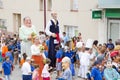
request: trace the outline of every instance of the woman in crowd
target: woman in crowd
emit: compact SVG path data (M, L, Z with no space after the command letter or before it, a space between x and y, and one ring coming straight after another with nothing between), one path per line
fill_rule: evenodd
M36 37L34 41L34 43L31 47L32 59L34 59L34 63L37 64L39 64L40 68L39 69L39 76L40 74L41 75L43 67L44 67L44 63L43 62L46 57L45 56L43 52L44 50L44 46L43 48L42 44L40 44L39 40L40 42L39 37ZM41 76L40 76L40 80L42 80Z

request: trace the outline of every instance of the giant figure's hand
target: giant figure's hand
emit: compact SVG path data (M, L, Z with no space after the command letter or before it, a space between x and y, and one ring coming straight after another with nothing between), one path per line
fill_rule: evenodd
M54 33L52 33L52 37L54 37L54 38L58 36Z

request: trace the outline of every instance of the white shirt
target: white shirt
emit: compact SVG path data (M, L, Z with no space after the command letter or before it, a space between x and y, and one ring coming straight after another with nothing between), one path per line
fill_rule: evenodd
M46 57L44 53L40 53L40 49L39 48L40 46L39 45L37 46L33 44L31 47L31 51L32 55L42 55L45 60Z
M50 31L50 27L52 25L51 20L48 22L48 24L46 25L46 29L45 29L46 34L50 36L52 35L52 32ZM61 32L60 29L59 29L59 34L61 39L62 38L62 33ZM52 19L53 22L54 22L54 19ZM58 26L60 25L58 24ZM61 28L59 27L59 28Z
M31 67L29 63L28 62L24 62L26 63L23 63L23 65L21 69L23 75L32 75L30 74L31 70Z
M48 71L49 67L48 64L45 64L43 69L42 72L41 76L44 77L50 77L50 73Z
M40 46L39 45L37 46L33 44L31 47L31 54L34 55L39 55L40 53L40 49L39 48Z
M80 64L83 65L89 66L90 64L90 54L88 52L84 52L81 57L80 60Z

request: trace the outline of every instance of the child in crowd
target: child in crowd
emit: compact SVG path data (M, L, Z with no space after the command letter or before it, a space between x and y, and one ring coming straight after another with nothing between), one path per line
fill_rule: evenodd
M11 64L12 66L12 71L13 71L15 67L14 66L13 64L14 60L12 53L12 49L10 48L8 48L8 52L6 52L6 56L8 56Z
M79 60L78 58L79 61L83 53L82 51L83 43L81 42L77 42L76 46L77 50L77 52L76 52L78 56ZM81 77L81 67L79 65L78 77ZM80 61L77 62L80 64Z
M69 57L64 57L62 60L62 69L65 71L61 74L63 75L59 78L57 79L60 80L72 80L72 73L70 69L70 67L71 61Z
M91 56L92 52L92 48L93 40L92 39L88 39L85 46L85 53L84 51L80 59L80 63L81 73L81 77L85 79L87 78L87 75L86 75L90 66L90 62L93 58L92 54Z
M47 58L46 59L45 64L43 69L42 72L41 77L42 75L43 80L50 80L50 75L49 70L53 69L51 68L49 68L49 64L51 63L51 60Z
M94 66L92 67L91 74L91 80L102 80L102 76L100 70L99 71L99 67L101 63L101 62L97 60L97 61L94 62Z
M22 80L32 80L31 73L32 75L31 68L31 64L30 66L31 60L31 58L29 57L27 57L25 62L23 64L21 69L22 73Z
M10 80L11 70L12 72L12 66L10 62L8 55L6 58L5 56L5 60L2 64L2 73L3 71L2 75L5 76L5 80Z
M35 65L34 61L35 63L34 59L31 59L30 65L31 69L31 72L32 74L35 69ZM32 79L32 75L31 73L31 77ZM37 65L37 64L36 63L36 65Z
M65 56L70 58L71 61L70 68L71 71L72 73L73 78L75 75L75 71L74 64L75 60L74 62L75 52L72 51L70 47L69 46L67 52L65 52Z
M62 63L61 63L63 55L63 51L61 47L62 46L57 45L59 46L56 46L57 53L56 54L56 66L57 74L56 78L58 78L59 77L62 70Z
M11 62L13 63L14 59L13 60L12 49L10 48L8 48L8 52L6 52L6 56L8 56L9 57Z
M33 66L35 67L35 68L32 75L32 80L39 80L39 75L40 77L39 72L39 65L37 64Z

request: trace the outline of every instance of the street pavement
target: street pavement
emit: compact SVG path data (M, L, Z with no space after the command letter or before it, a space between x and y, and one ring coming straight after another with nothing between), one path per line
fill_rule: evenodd
M12 80L22 80L22 73L20 67L19 69L19 65L15 65L15 68L13 72L12 70L11 79ZM55 78L57 73L55 72L57 71L54 71L51 76L51 80L57 80ZM76 76L75 75L74 80L84 80L80 78L79 78ZM0 73L0 78L2 78L2 75ZM77 68L76 71L76 75L78 71L78 70ZM1 69L1 62L0 64L0 71ZM4 78L3 80L5 80Z

